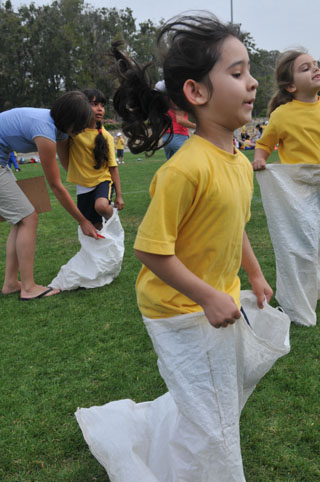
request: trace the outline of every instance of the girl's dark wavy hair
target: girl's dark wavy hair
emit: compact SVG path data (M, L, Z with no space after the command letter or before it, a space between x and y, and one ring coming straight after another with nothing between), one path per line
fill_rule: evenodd
M193 114L192 107L185 98L183 91L184 82L188 79L204 82L212 95L213 87L209 78L209 73L220 57L222 44L226 38L232 36L242 40L242 36L238 25L221 23L214 15L208 12L197 12L196 16L189 13L172 19L165 24L158 35L157 44L161 51L165 46L165 52L163 56L163 74L167 93L160 92L153 88L147 72L148 65L140 66L133 60L129 59L120 49L121 43L117 42L112 45L112 55L116 61L118 78L121 83L114 96L114 107L121 118L123 131L128 138L128 146L133 153L147 152L150 156L159 148L159 140L169 128L171 133L166 143L170 142L172 135L172 121L168 113L170 105L170 99L179 109Z
M71 91L66 93L57 99L52 106L50 113L58 130L67 133L71 128L74 135L75 135L81 132L90 124L92 117L92 110L87 98L81 91Z
M268 106L268 116L280 105L288 103L294 99L293 93L288 92L287 88L293 83L293 72L294 62L299 56L308 53L305 49L302 48L297 50L288 50L282 53L278 58L276 64L275 73L275 77L277 89L270 100Z
M108 165L109 148L106 140L102 133L102 126L101 122L97 122L96 126L98 133L95 139L95 143L94 152L95 163L94 168L98 170L102 167L104 167ZM87 88L82 91L90 102L96 101L95 102L104 104L106 103L106 99L104 95L100 90L92 88Z

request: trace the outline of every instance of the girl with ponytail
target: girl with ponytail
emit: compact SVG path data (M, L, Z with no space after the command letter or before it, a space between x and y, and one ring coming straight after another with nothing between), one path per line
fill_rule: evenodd
M279 56L276 68L276 77L277 89L269 104L270 118L261 138L257 140L253 165L254 170L263 172L258 175L276 260L276 299L293 322L307 326L314 326L317 321L316 306L320 296L319 283L320 264L319 251L320 240L319 223L319 188L316 196L313 191L318 182L320 167L320 99L318 94L320 90L320 69L318 63L306 50L288 50ZM267 166L267 160L277 144L280 164Z
M105 130L102 124L104 113L105 98L102 92L96 89L85 89L83 92L90 102L93 114L90 126L83 132L71 138L69 149L69 161L63 165L68 169L67 181L77 184L77 201L79 209L87 219L88 219L100 230L102 223L102 217L107 219L111 217L113 212L113 208L111 204L111 198L114 187L116 194L114 205L121 211L124 206L121 190L120 178L115 157L114 141L112 136Z
M172 122L168 112L171 101L181 110L192 114L196 121L196 131L156 173L150 186L151 202L136 236L135 253L143 264L136 283L138 305L158 356L160 370L170 392L153 403L141 405L141 411L131 402L129 410L125 411L126 400L88 409L92 415L83 431L92 451L105 466L112 480L119 482L137 481L178 482L245 482L240 449L237 373L229 343L234 347L242 339L237 330L248 329L241 313L239 269L241 264L247 272L260 309L265 299L270 299L272 290L265 279L244 230L249 217L253 183L253 172L248 159L233 147L233 130L250 121L258 83L250 74L248 53L242 41L238 26L223 24L209 12L203 12L172 19L160 31L159 42L167 47L163 65L166 94L153 87L145 67L141 67L122 52L117 43L113 48L120 84L114 98L114 106L123 120L122 128L132 152L151 154L160 147L159 140L169 128L172 133ZM81 409L77 414L81 426L87 412ZM158 421L147 430L144 426L158 414ZM132 438L125 436L130 426ZM136 454L139 462L130 464ZM131 425L131 414L138 425ZM219 352L216 360L211 354ZM216 374L222 383L217 384Z
M275 73L277 88L269 103L270 120L261 137L256 143L255 155L253 165L254 170L264 170L267 160L277 144L281 164L320 164L320 101L318 95L320 88L320 71L317 61L303 49L298 50L287 50L278 57Z

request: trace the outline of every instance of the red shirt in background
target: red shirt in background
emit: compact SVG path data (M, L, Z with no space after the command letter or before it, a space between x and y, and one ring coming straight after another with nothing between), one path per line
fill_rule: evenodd
M170 109L168 112L168 113L172 119L173 125L173 133L176 134L184 135L189 136L189 132L187 127L185 127L178 123L176 119L176 115L175 111ZM187 113L183 113L183 117L186 119L188 119L188 115ZM168 133L170 132L169 128L166 132Z

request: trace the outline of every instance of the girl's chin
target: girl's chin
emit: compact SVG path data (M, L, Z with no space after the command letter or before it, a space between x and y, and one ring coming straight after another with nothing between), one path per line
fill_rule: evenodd
M252 116L251 113L251 112L247 114L249 115L244 116L239 119L239 127L241 127L246 124L252 120Z

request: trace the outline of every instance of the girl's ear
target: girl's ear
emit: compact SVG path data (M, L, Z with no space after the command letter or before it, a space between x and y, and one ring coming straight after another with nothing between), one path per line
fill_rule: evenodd
M287 87L286 88L287 92L291 93L292 95L297 90L295 85L293 84L292 84Z
M191 79L187 79L189 80L186 80L183 87L183 91L187 101L192 105L204 105L208 100L208 91L204 84L200 83L197 82Z

